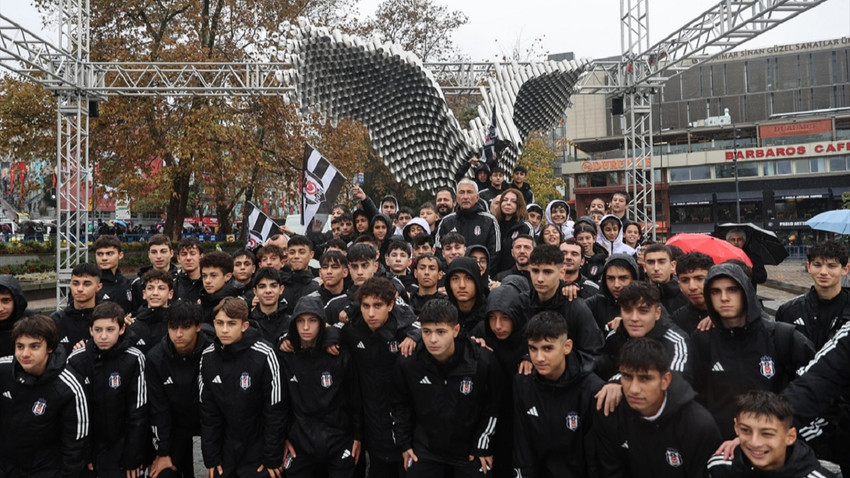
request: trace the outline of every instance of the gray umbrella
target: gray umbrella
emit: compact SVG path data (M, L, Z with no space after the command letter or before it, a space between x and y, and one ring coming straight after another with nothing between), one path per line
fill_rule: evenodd
M778 265L789 255L784 246L773 232L759 227L751 223L727 223L716 226L712 234L713 236L724 239L729 231L733 229L743 229L747 235L747 241L745 248L753 254L757 255L761 258L765 265Z

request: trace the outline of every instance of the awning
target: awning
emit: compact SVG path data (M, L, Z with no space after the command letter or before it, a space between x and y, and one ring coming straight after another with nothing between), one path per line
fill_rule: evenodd
M774 194L776 200L783 199L822 199L828 197L828 191L824 188L809 188L811 189L801 188L802 189L780 190L776 190Z
M764 197L762 191L740 191L740 199L743 201L747 201L760 200ZM736 192L726 192L722 193L716 193L718 203L732 202L736 202Z
M711 204L712 198L712 193L702 193L672 195L671 195L669 199L670 206L697 205L706 205Z

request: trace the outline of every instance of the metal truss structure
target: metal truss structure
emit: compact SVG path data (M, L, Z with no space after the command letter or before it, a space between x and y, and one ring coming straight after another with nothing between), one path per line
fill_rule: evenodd
M57 304L67 299L71 268L88 257L87 246L78 240L88 232L92 171L88 155L89 105L112 96L248 96L289 94L296 90L291 84L294 66L289 62L199 63L97 63L89 61L90 35L90 0L56 0L60 31L56 43L50 42L31 32L0 10L0 66L45 87L57 97L57 162ZM632 193L631 216L654 231L655 222L651 108L653 95L666 81L692 66L705 62L827 0L723 0L655 45L649 46L648 0L621 0L621 44L623 55L619 61L596 61L577 86L581 93L606 95L624 98L624 147L631 170L627 174L627 186ZM445 94L484 94L483 85L503 83L492 102L507 91L515 101L523 89L499 74L499 65L491 63L434 63L424 65L440 83ZM511 73L531 78L552 73L514 64L509 66Z

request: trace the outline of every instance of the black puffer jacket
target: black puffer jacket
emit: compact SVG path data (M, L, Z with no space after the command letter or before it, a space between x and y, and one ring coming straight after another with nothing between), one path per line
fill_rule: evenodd
M96 295L96 301L98 304L104 301L111 301L117 303L124 309L125 313L129 313L133 312L132 305L132 281L128 278L122 275L119 270L114 274L108 270L101 270L100 278L102 286Z
M132 331L137 340L132 345L146 354L150 350L164 338L168 335L168 330L167 323L169 315L169 309L165 307L150 308L146 307L142 307L136 313L135 322L127 328Z
M56 323L60 340L60 344L66 347L69 353L74 345L81 341L84 341L90 338L89 326L93 308L81 309L76 309L72 304L61 310L55 312L50 316Z
M712 267L706 278L704 290L705 298L714 327L708 331L697 331L692 335L693 355L694 388L699 395L699 400L713 415L725 440L734 436L733 419L736 410L735 397L748 390L767 390L779 394L796 376L796 371L807 364L814 355L814 349L810 341L788 325L772 321L762 309L751 283L739 266L732 264L720 264ZM717 310L713 307L710 289L713 281L727 277L739 285L744 294L747 317L744 327L726 328ZM777 332L783 326L787 330Z
M61 346L50 355L45 372L38 378L24 372L12 356L0 358L0 388L3 392L0 419L0 469L4 476L57 476L74 478L80 475L88 460L87 452L89 435L89 407L81 379L72 369L66 366L66 354Z

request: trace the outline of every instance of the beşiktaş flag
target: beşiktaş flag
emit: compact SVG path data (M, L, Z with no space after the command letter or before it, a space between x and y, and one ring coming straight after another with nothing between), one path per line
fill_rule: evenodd
M310 225L314 219L324 224L346 180L344 176L325 158L316 150L307 143L305 147L303 170L302 209L302 225Z
M482 151L480 159L481 163L491 163L497 158L496 151L496 145L499 138L499 135L496 116L496 108L494 104L492 111L491 121Z
M248 209L248 234L247 249L254 249L263 243L271 234L272 229L277 227L276 223L270 218L259 208L249 201L246 205Z

